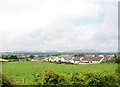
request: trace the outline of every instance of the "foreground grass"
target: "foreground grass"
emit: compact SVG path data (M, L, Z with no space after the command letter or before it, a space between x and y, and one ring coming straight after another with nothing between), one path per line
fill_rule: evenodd
M52 70L58 73L67 74L65 75L70 74L77 72L84 73L89 72L102 73L113 74L115 73L117 68L117 64L92 64L80 65L64 64L58 64L46 62L38 61L34 62L36 61L33 62L29 61L27 62L8 62L2 63L2 70L3 74L16 82L16 84L26 84L30 82L30 80L31 82L33 78L33 74L36 74L44 72L46 70Z

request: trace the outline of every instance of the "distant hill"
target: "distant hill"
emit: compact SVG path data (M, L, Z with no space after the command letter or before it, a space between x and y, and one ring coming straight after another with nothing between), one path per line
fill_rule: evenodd
M44 53L41 51L13 51L16 53Z
M45 53L59 53L59 51L51 50L47 51L43 52Z
M85 49L83 50L76 50L68 51L71 53L99 53L101 52L93 49Z
M13 51L16 53L29 53L40 54L38 53L43 54L50 54L48 53L52 54L65 53L118 53L116 52L105 52L99 51L92 49L81 49L79 50L74 50L61 52L61 51L50 50L48 51Z

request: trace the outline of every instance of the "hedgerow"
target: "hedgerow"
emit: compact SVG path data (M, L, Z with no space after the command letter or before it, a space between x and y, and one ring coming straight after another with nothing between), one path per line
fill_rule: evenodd
M34 76L34 83L37 85L79 85L83 86L81 85L97 86L109 86L120 85L118 76L116 75L104 73L96 73L92 72L82 73L78 73L78 72L71 74L68 75L60 74L57 73L52 71L46 70L46 71L41 74L41 73L37 75Z

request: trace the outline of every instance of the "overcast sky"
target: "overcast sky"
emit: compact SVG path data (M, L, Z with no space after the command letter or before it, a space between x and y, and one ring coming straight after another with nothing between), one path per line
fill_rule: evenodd
M118 0L0 0L0 51L15 51L19 50L30 51L46 51L51 50L62 51L66 51L82 49L94 49L100 51L117 51L118 49Z

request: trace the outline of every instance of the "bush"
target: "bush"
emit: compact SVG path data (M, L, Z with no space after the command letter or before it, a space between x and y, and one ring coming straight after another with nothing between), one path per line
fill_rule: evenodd
M34 80L37 85L54 85L63 84L64 82L64 75L55 73L55 72L48 70L44 71L41 75L41 73L37 75L34 75L35 79L36 80Z
M41 74L33 76L35 77L35 84L40 85L77 85L84 86L82 85L97 86L105 86L116 85L120 85L119 81L118 83L119 80L117 76L118 75L112 75L105 73L100 73L88 72L83 74L81 73L75 72L77 73L69 74L70 75L66 74L68 75L59 74L49 70L47 70Z
M104 62L111 63L116 63L120 64L120 56L118 56L120 55L116 56L109 60L107 60Z
M14 87L14 82L3 75L1 73L2 77L2 87Z
M100 85L104 86L117 85L118 85L118 80L119 80L117 75L112 75L105 73L89 73L87 74L86 75L86 76L88 80L87 81L87 85L91 85L100 86Z

